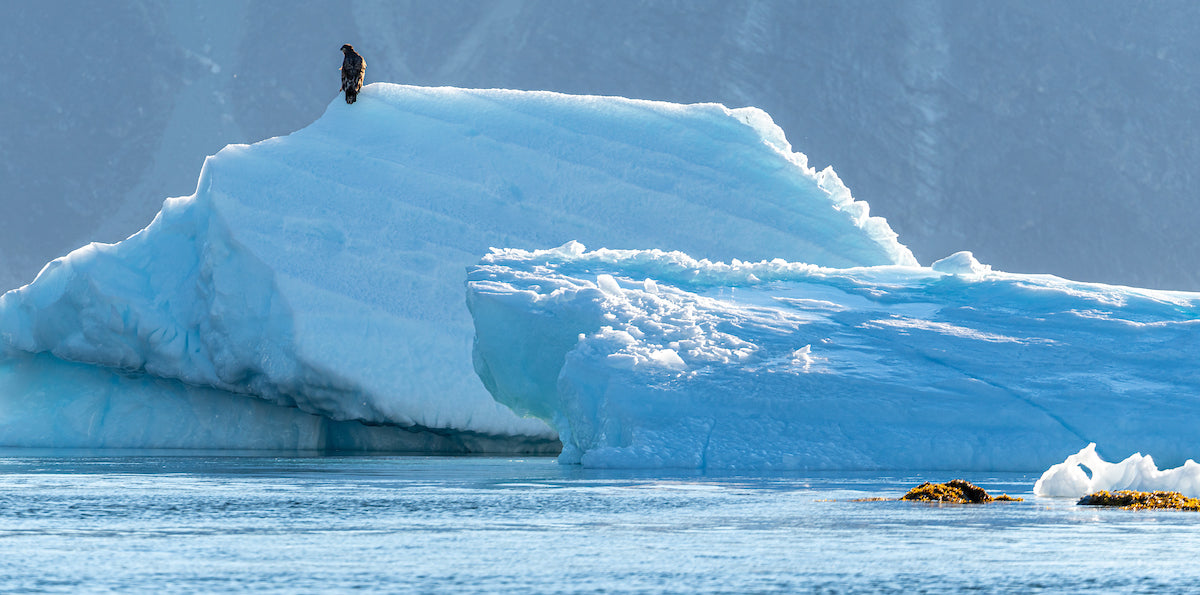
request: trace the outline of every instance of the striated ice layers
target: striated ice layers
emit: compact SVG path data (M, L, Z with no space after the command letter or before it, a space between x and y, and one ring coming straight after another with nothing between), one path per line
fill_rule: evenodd
M496 398L512 408L550 421L564 441L563 461L599 467L676 467L718 469L915 469L1040 471L1094 441L1110 458L1151 451L1161 461L1176 465L1200 450L1200 376L1196 372L1200 295L1071 282L1056 277L995 272L963 252L928 267L894 266L834 269L777 260L753 263L700 261L680 252L595 250L572 243L548 251L495 250L469 273L468 302L475 318L475 369Z
M0 446L81 447L322 448L464 451L557 449L555 433L540 420L519 417L492 400L471 369L472 323L462 300L466 271L490 245L547 249L572 239L615 248L663 246L714 259L787 258L836 267L915 262L887 225L851 196L832 171L814 172L763 111L533 92L435 89L376 84L367 86L352 107L336 98L319 121L299 132L248 146L230 146L206 161L194 196L167 200L150 226L119 244L87 246L47 265L33 283L0 297Z
M1065 461L1052 466L1035 482L1034 493L1040 496L1077 498L1100 491L1132 490L1137 491L1175 491L1189 497L1200 497L1200 465L1189 458L1181 467L1159 470L1151 456L1135 453L1119 463L1110 463L1102 459L1096 452L1096 444L1090 444L1077 453L1068 457Z

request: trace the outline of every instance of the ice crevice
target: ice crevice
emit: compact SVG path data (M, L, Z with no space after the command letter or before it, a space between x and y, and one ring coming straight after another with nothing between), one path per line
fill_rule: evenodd
M971 380L990 387L1008 394L1014 399L1027 405L1053 420L1082 443L1088 443L1093 442L1078 431L1060 415L1050 410L1045 406L1039 403L1034 399L1027 397L1010 387L998 384L986 378L972 374L969 368L957 366L927 353L923 355L936 365L943 366L958 373Z

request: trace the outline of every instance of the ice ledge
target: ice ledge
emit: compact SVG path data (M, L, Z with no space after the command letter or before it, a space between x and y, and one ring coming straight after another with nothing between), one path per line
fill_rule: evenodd
M1199 353L1200 295L1071 282L1054 277L977 271L972 259L961 254L942 269L893 266L834 269L783 261L720 263L657 250L587 250L575 242L550 251L496 250L468 273L468 302L476 322L475 369L498 401L551 422L564 441L563 461L599 467L677 467L711 469L863 469L1039 471L1093 440L1117 456L1144 450L1176 465L1200 450L1193 422L1200 414L1200 385L1190 363Z

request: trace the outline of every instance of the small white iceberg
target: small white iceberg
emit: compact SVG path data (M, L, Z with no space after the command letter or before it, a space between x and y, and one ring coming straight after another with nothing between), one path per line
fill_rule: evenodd
M1100 491L1132 490L1137 491L1172 491L1179 492L1188 497L1200 497L1200 465L1189 458L1181 467L1163 470L1157 468L1151 456L1136 453L1119 463L1107 463L1095 452L1096 444L1092 443L1077 453L1068 457L1064 462L1054 465L1044 472L1035 485L1034 492L1037 496L1052 497L1077 498Z

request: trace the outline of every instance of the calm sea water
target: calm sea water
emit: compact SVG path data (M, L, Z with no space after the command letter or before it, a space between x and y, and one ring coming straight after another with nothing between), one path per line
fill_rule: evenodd
M896 497L926 478L946 482L952 475L809 474L782 476L703 476L694 474L602 472L559 466L551 459L388 457L134 456L34 456L18 451L0 459L0 592L341 592L553 593L988 592L1183 592L1200 590L1200 513L1107 511L1031 496L1034 475L965 475L990 490L1025 496L1027 502L973 506L851 501L863 497Z

